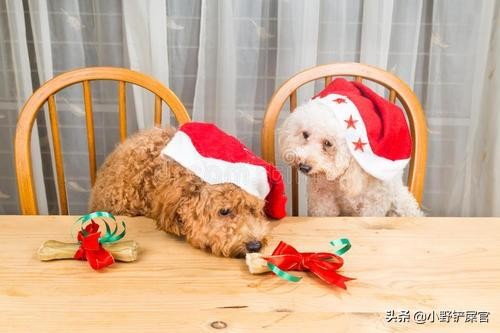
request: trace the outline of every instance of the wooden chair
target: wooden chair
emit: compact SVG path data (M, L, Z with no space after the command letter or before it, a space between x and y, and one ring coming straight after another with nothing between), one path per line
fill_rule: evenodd
M352 77L359 82L366 80L374 82L383 86L389 90L389 100L393 102L398 99L401 103L406 113L413 140L413 148L408 175L408 187L419 203L421 203L424 183L427 154L427 129L425 117L422 107L416 95L403 81L396 76L382 69L358 63L334 63L336 64L323 65L311 68L297 74L288 80L275 92L270 101L264 118L261 136L261 149L264 160L275 164L275 129L278 118L285 102L289 100L291 113L297 107L297 89L309 82L323 78L325 85L329 84L334 76ZM298 216L298 177L296 168L292 168L292 216Z
M92 105L91 80L109 80L118 81L118 113L120 138L123 142L127 136L126 101L126 84L128 83L136 85L155 93L154 124L160 127L162 116L162 102L167 103L180 125L191 120L184 106L174 93L157 80L144 74L123 68L103 67L92 67L69 71L57 76L44 84L27 100L18 118L15 137L15 158L20 205L22 214L38 215L36 196L34 189L31 156L31 133L36 116L47 101L48 107L57 179L58 200L61 214L68 215L67 196L61 149L61 142L58 127L58 120L54 95L64 88L77 83L82 83L85 111L90 174L91 183L94 184L96 175L96 162L94 128Z

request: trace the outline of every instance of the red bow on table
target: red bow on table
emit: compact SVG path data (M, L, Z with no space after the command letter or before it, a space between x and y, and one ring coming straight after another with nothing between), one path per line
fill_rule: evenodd
M310 271L327 283L335 285L340 287L346 289L345 281L355 280L354 279L340 275L336 271L343 266L344 261L341 257L331 253L322 252L314 253L310 252L300 253L293 247L281 241L274 251L271 256L264 257L267 262L276 266L283 271Z
M87 260L92 268L96 270L109 266L115 262L113 256L107 251L103 248L99 240L101 233L97 230L99 230L99 225L93 221L84 228L85 235L83 231L79 231L77 238L80 243L80 247L75 254L73 258L80 260Z

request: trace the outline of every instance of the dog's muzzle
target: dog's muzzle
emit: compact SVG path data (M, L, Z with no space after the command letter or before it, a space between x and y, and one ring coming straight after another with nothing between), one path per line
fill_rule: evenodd
M251 253L260 251L260 250L262 247L262 243L259 241L252 241L245 244L247 252Z
M306 164L302 163L300 163L298 167L300 171L304 173L304 174L308 174L311 171L312 167Z

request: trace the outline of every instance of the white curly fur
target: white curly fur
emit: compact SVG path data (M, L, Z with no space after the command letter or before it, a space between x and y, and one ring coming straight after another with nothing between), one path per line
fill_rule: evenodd
M415 199L403 183L401 174L388 181L382 181L372 176L364 171L350 153L344 136L345 126L333 117L325 116L327 112L333 112L325 106L309 102L300 106L286 118L280 130L279 137L280 150L282 157L287 164L297 166L302 163L312 167L308 174L308 214L314 216L419 216L423 215Z

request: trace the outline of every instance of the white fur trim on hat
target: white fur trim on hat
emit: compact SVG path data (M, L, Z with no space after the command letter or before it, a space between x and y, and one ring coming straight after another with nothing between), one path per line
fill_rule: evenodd
M245 163L235 163L213 158L202 156L196 149L188 135L182 131L178 131L161 151L161 154L168 156L183 166L191 171L206 182L210 184L232 183L251 194L260 198L264 199L270 191L266 169L261 166Z

